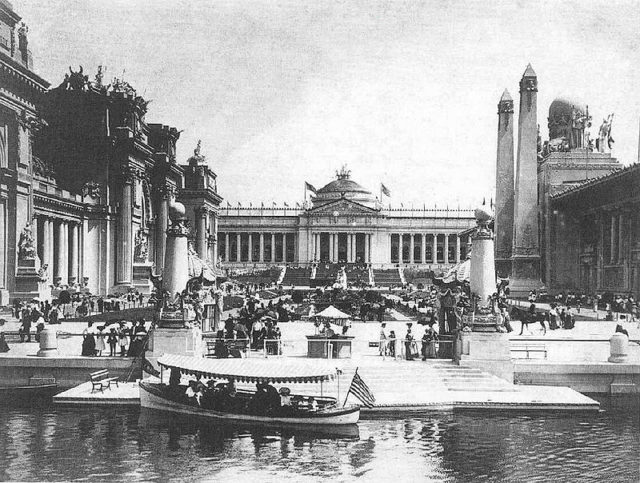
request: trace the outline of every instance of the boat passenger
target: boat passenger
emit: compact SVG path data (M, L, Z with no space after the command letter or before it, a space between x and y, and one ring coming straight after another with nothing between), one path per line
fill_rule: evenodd
M190 404L197 404L196 397L196 381L189 381L188 387L187 388L185 392L185 394Z
M279 390L280 396L280 403L282 407L291 407L292 405L291 397L290 393L290 389L286 387L284 387Z
M310 397L309 400L309 409L312 411L317 411L318 409L318 404L314 397Z

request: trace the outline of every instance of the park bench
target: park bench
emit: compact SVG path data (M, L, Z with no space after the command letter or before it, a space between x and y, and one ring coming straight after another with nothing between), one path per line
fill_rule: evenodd
M246 352L249 344L249 339L243 339L237 340L229 339L224 342L228 352L232 357L241 357L240 353ZM216 340L206 340L207 348L207 357L212 358L216 357Z
M540 353L544 354L544 359L548 358L547 357L547 350L545 344L538 344L529 343L525 344L513 345L510 350L517 353L524 353L527 359L531 359L531 353Z
M115 383L118 387L118 377L110 377L107 368L102 370L90 373L90 381L92 384L92 391L93 393L96 389L100 389L102 393L105 388L111 388L111 382Z

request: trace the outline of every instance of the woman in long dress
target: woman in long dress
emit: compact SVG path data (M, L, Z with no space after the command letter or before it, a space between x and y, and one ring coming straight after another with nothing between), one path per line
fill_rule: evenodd
M106 347L105 342L105 336L103 332L104 327L101 327L96 337L96 342L95 351L97 356L101 356Z
M95 339L91 327L93 322L89 322L87 328L83 331L82 356L95 356Z

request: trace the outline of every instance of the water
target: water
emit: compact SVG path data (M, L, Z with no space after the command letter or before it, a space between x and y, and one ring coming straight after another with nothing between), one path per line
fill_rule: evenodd
M280 430L223 426L142 409L68 409L48 407L0 408L0 480L76 480L165 481L169 480L284 481L352 480L397 482L416 481L617 481L640 481L640 398L603 399L603 412L583 414L527 414L472 412L431 412L396 420L383 418L361 421L355 434L315 434L307 430Z

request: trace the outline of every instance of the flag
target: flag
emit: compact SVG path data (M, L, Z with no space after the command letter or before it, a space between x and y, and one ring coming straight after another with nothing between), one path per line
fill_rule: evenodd
M286 207L290 207L289 206L287 202L284 202L284 206Z
M356 368L356 371L353 377L349 390L347 394L352 394L363 403L366 407L370 408L374 406L375 402L375 398L371 391L367 385L359 375Z
M264 202L261 202L261 208L264 208Z
M232 206L231 205L227 200L227 206L228 208Z
M312 192L312 193L317 194L317 189L311 184L305 181L305 189Z
M274 200L272 203L273 208L274 207L276 207L276 203Z
M381 191L385 196L390 197L391 195L390 191L385 185L381 183Z
M249 207L252 208L252 202L249 202Z
M242 206L240 202L238 202L238 207L241 207Z
M296 204L295 204L297 208L300 208L301 207L299 203L297 201Z

